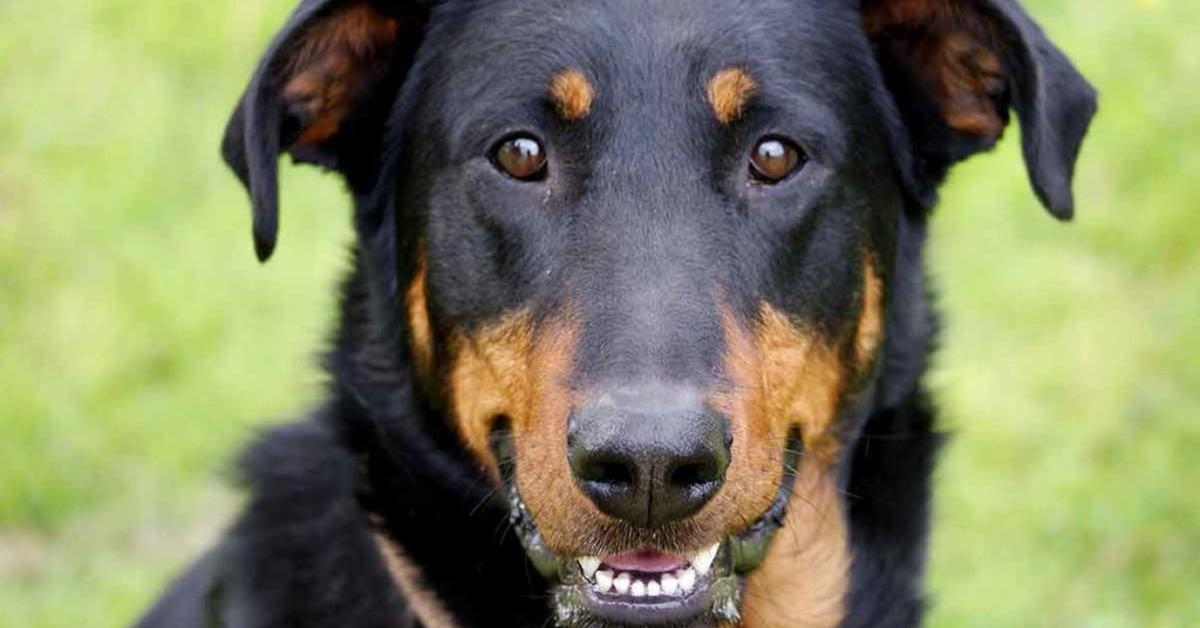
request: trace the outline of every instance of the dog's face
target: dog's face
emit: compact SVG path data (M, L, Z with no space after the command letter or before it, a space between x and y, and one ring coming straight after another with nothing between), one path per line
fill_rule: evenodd
M1090 115L1091 92L1021 12L1006 2L772 0L763 2L602 0L412 3L307 1L277 39L232 124L225 151L254 193L259 255L269 254L275 238L274 159L280 150L342 170L357 196L359 231L404 326L416 384L509 498L516 527L533 563L554 583L557 619L567 625L720 623L775 611L744 607L782 581L793 588L783 603L790 621L837 622L851 562L839 488L841 460L862 420L856 409L878 378L900 224L921 212L950 164L996 142L1013 106L1025 119L1030 174L1043 201L1058 215L1070 214L1069 172L1084 128L1054 117ZM1047 90L1046 73L1062 81L1057 95Z

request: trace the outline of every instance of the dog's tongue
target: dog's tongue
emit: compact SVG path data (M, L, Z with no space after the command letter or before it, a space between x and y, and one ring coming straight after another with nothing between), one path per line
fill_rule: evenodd
M687 561L677 556L662 553L652 549L643 549L634 552L605 557L603 561L609 567L622 572L667 572L686 567Z

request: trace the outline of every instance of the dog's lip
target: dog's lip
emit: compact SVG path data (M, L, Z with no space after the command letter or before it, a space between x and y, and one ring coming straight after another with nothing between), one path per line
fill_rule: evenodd
M505 429L494 434L492 445L498 460L511 462L501 468L502 480L509 498L510 520L531 562L549 581L559 583L554 592L555 606L561 625L586 624L588 615L620 623L642 625L669 624L697 618L705 613L722 622L737 621L741 577L757 568L765 558L769 542L783 524L791 497L802 442L796 430L789 435L783 458L783 473L775 499L759 518L746 528L702 549L712 553L711 569L702 577L698 576L690 595L674 597L655 596L607 595L595 589L596 581L584 575L598 572L608 559L629 567L642 561L649 566L666 567L681 556L649 548L603 557L572 557L559 555L547 547L517 489L512 462L515 457L509 433ZM629 571L631 578L664 573L656 569L636 570Z
M707 588L683 599L673 599L635 603L619 600L607 600L594 593L588 593L584 606L591 615L623 625L639 625L672 624L693 618L703 613L711 604L711 597Z

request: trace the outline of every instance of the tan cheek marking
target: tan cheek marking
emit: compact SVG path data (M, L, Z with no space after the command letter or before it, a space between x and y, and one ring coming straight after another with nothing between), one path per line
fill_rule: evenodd
M735 433L746 434L751 446L736 456L725 485L734 487L747 508L738 508L743 522L758 516L774 496L781 475L779 454L791 425L803 429L805 448L796 477L785 527L779 531L762 566L748 577L742 606L743 628L773 628L777 626L830 627L838 625L844 617L850 559L846 522L836 485L838 443L833 428L844 376L837 352L816 334L791 322L784 314L763 302L756 330L746 330L725 307L722 313L727 346L726 367L734 384L732 391L714 398L714 404L733 415Z
M388 572L407 604L409 612L424 626L431 628L453 628L458 625L442 603L425 585L419 569L404 553L399 546L378 531L374 536L375 543L383 558Z
M422 384L427 386L432 382L434 350L431 325L428 310L426 284L427 271L424 252L418 258L416 274L407 291L406 303L410 337L410 348L419 380Z
M872 262L868 259L864 264L864 289L863 305L855 335L855 351L856 365L860 372L864 371L874 358L882 340L884 312L883 308L882 283Z
M488 441L493 418L502 415L507 416L514 424L527 421L531 399L530 371L533 342L532 322L527 312L521 312L506 317L473 335L458 334L453 341L455 354L448 381L453 415L461 436L479 460L484 461L494 474L497 470Z
M744 327L725 305L720 308L726 347L724 362L730 385L726 390L719 391L710 398L710 404L731 418L733 445L731 460L724 485L711 504L701 515L724 516L733 527L727 532L737 531L761 515L776 495L782 474L780 452L787 439L787 426L771 419L766 408L766 391L763 379L762 358L752 331Z
M835 470L824 468L814 459L806 459L799 470L785 525L777 534L761 567L748 576L742 604L742 628L806 627L835 627L844 619L851 563L846 520L836 486Z
M569 314L542 324L536 333L530 316L524 312L511 315L469 337L461 334L457 337L448 382L455 424L466 445L498 481L500 470L488 443L493 419L500 414L509 418L516 452L516 483L549 548L562 552L577 550L583 539L600 536L599 527L610 523L574 485L566 453L566 433L573 400L568 384L578 328Z
M567 437L569 417L574 401L574 393L570 391L565 380L570 372L576 339L576 329L572 323L560 323L545 335L534 362L533 378L537 392L527 422L517 426L517 485L524 501L532 513L542 535L549 547L561 552L578 547L581 540L597 534L604 518L592 502L575 485L567 454Z
M815 457L826 464L834 462L839 449L834 427L838 403L844 379L844 367L838 358L837 351L816 334L791 322L789 317L763 302L760 316L761 322L756 334L757 353L761 356L761 383L766 397L764 407L767 420L800 426L802 433L807 457Z
M594 100L594 91L591 84L582 72L576 69L568 69L560 72L552 78L549 88L549 96L555 105L557 111L562 118L570 121L582 119L589 114Z
M757 91L758 85L754 78L743 69L734 67L721 70L709 81L706 90L707 99L717 119L723 124L728 124L738 119L743 113L750 99Z
M722 321L726 343L725 368L730 381L729 387L711 396L710 404L732 417L734 441L732 463L727 473L725 486L702 515L727 517L733 531L758 517L770 504L776 493L782 472L780 455L792 426L798 426L802 434L806 460L827 468L838 458L839 446L834 426L845 371L834 350L815 334L796 325L768 304L762 303L759 323L755 329L745 329L727 307L722 307Z

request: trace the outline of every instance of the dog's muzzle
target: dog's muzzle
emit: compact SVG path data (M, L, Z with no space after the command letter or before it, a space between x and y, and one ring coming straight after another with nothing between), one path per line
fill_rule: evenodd
M740 595L745 576L762 564L771 540L785 520L802 445L798 433L790 435L783 457L783 475L773 502L752 525L710 544L687 552L667 552L651 546L608 556L564 556L548 549L517 488L511 432L498 429L492 440L497 459L502 461L502 480L510 512L510 519L532 564L553 586L554 609L559 626L650 625L670 626L730 623L739 620Z

